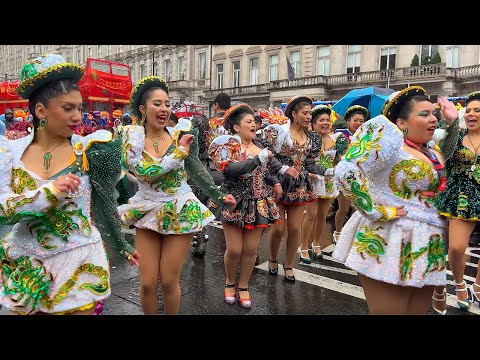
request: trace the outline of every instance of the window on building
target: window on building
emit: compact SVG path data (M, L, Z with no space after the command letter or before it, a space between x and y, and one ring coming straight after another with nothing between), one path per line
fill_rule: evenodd
M108 56L112 55L112 45L108 45L107 52L108 52Z
M167 82L171 81L171 63L170 59L166 59L165 61L164 59L164 65L165 79Z
M321 46L317 48L317 54L316 73L317 75L321 75L328 76L329 74L329 58L330 50L329 46Z
M100 58L102 57L102 45L97 45L97 57Z
M90 45L88 48L88 58L92 58L92 48Z
M361 45L347 45L347 74L350 73L355 73L360 72L360 63L361 49Z
M422 45L421 50L421 54L420 65L429 64L430 62L438 51L438 45Z
M66 62L72 62L72 55L71 50L67 50L65 54L65 58Z
M459 50L458 46L452 45L446 47L446 67L451 68L455 68L459 67Z
M218 64L216 65L217 73L217 80L216 84L217 84L216 88L218 89L222 89L223 87L223 72L224 68L223 67L223 62L222 64Z
M157 62L153 62L152 65L152 72L153 76L158 76L158 67Z
M198 61L199 67L199 79L206 79L206 53L204 52L200 53L199 54L199 63Z
M76 63L80 64L81 62L81 52L80 50L76 50L76 60L75 58Z
M233 87L239 87L240 85L240 61L233 61L232 65L233 67Z
M117 47L117 51L118 53L122 53L123 51L123 45L118 45Z
M139 73L140 79L144 78L146 75L145 68L145 64L141 64L139 67Z
M290 62L293 68L295 73L295 77L297 78L301 77L301 64L300 51L294 51L290 53Z
M129 50L134 50L134 45L129 45Z
M278 54L274 55L270 55L269 58L269 81L273 81L278 80Z
M250 85L254 85L258 84L258 66L259 58L257 57L255 58L251 58L250 61Z
M185 80L186 76L186 71L185 66L186 64L185 57L182 56L178 58L178 80Z
M380 70L394 69L395 68L396 60L396 47L394 46L390 46L386 45L381 47L380 56Z

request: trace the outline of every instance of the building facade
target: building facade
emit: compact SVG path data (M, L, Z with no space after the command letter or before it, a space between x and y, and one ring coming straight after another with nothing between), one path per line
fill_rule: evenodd
M480 88L480 45L474 45L119 45L112 45L0 45L0 77L7 79L18 79L21 67L26 61L44 53L60 53L66 60L85 65L87 58L99 58L129 64L132 70L132 80L134 84L144 76L157 75L166 79L170 86L172 103L186 101L211 102L218 93L225 92L231 95L233 101L247 102L255 109L276 106L293 95L304 94L319 100L337 100L352 89L367 86L389 87L398 90L410 85L422 85L435 100L439 95L460 96Z

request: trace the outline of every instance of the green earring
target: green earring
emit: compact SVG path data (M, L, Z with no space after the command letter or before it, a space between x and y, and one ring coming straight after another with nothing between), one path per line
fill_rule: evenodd
M47 124L47 119L41 119L39 122L39 124L38 129L40 130L44 130Z
M401 129L401 130L403 134L404 139L407 139L408 137L408 129L406 128L405 128Z
M143 112L141 119L141 124L139 125L144 125L145 124L146 116Z

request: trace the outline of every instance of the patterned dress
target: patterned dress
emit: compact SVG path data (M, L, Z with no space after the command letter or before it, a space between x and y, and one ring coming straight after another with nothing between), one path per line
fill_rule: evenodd
M74 148L71 165L45 181L26 168L20 159L33 138L33 134L18 140L10 141L0 136L0 225L13 226L4 238L0 240L0 303L10 310L22 313L34 313L39 311L47 313L62 313L89 309L97 302L110 296L109 266L102 239L110 244L115 252L124 256L124 252L133 253L134 249L127 243L120 229L121 224L116 211L116 200L115 185L121 175L121 143L112 139L111 133L107 131L98 131L86 137L73 135L71 141ZM81 180L78 192L71 194L60 193L52 186L56 177L74 172Z
M441 214L447 217L471 221L480 221L480 159L467 147L463 144L463 140L467 133L466 129L458 129L458 121L451 126L455 128L449 130L455 132L455 140L449 149L452 154L447 160L446 164L447 174L447 188L437 196L436 204Z
M446 285L446 220L438 214L429 193L438 191L438 173L432 166L415 158L403 150L403 137L401 131L384 116L378 116L363 124L352 138L352 142L345 155L336 168L334 179L342 192L357 210L343 228L332 256L357 272L373 279L397 285L419 287L427 285ZM408 215L395 220L392 207L403 206Z
M210 147L209 154L218 171L222 172L224 179L221 190L234 196L237 202L236 206L233 210L227 206L217 204L210 200L209 207L220 221L235 225L241 228L252 229L260 227L267 228L268 224L275 223L279 218L279 211L272 193L272 186L279 181L274 174L280 169L281 165L275 158L268 158L267 149L263 149L261 153L255 156L249 156L241 149L241 139L237 136L224 135L216 138Z
M330 168L334 168L346 151L348 146L348 142L345 136L341 133L329 134L329 135L335 145L331 148L326 150L321 149L317 161L317 163L327 169ZM323 175L315 175L317 176L312 178L312 184L316 193L318 198L329 199L335 198L340 194L332 177L327 181Z
M133 224L136 228L152 230L161 234L182 234L198 232L215 218L209 209L197 199L187 182L187 177L190 176L193 182L206 194L220 203L224 196L216 186L198 157L197 129L193 128L189 120L182 118L174 128L165 128L174 140L162 158L158 158L145 151L144 147L145 135L143 127L132 125L124 127L123 138L123 159L124 167L132 171L140 182L138 191L126 204L119 207L118 211L124 224L128 226ZM183 134L194 134L194 140L188 153L181 147L177 146L178 142Z
M323 175L326 169L315 161L319 156L319 152L321 147L321 139L318 133L314 132L309 133L305 132L307 136L307 141L301 145L290 136L290 120L282 125L275 124L267 126L263 132L262 145L272 151L274 155L282 164L278 177L283 189L283 195L279 202L286 205L302 205L308 202L317 201L318 197L313 187L309 173L318 174ZM299 173L298 180L285 174L289 167L295 167Z

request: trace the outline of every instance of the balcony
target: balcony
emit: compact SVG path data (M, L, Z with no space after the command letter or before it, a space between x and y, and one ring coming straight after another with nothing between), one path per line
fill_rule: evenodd
M292 80L278 80L265 84L231 88L205 90L205 98L212 99L218 94L222 92L226 93L232 96L241 97L267 95L273 90L313 87L314 88L323 88L329 91L342 90L348 90L368 86L389 86L441 82L448 80L456 82L471 82L480 80L480 65L471 66L453 69L446 67L446 64L435 64L401 68L338 75L324 76L314 76L304 77Z
M446 68L445 64L434 64L432 65L427 65L411 67L358 73L328 76L327 81L327 86L331 88L333 87L350 86L358 86L380 84L384 84L388 81L393 84L411 83L414 82L443 81L448 76L452 76L451 70Z
M325 86L327 83L327 77L320 75L316 76L304 77L292 80L281 80L271 81L268 85L269 89L273 89L290 88L294 87L313 86L321 85Z
M175 80L177 81L172 81L168 82L169 89L172 90L176 90L191 89L195 87L195 81L187 80Z
M220 93L225 93L231 96L246 96L265 95L269 94L268 88L270 84L260 84L258 85L254 85L238 87L208 90L205 91L205 98L209 99L213 99L217 95Z
M480 65L472 65L474 66L469 66L460 68L452 69L448 69L453 73L454 81L457 82L466 82L474 80L478 80L480 76Z

